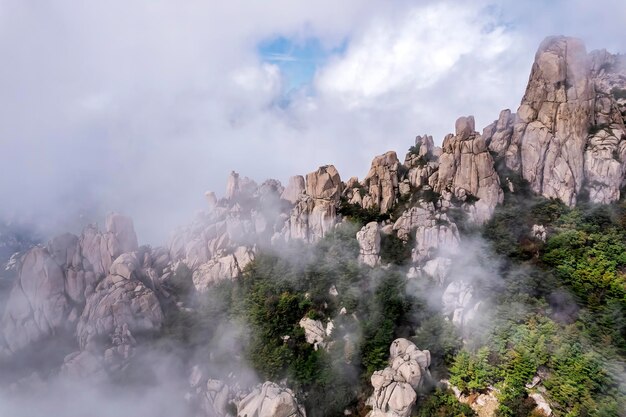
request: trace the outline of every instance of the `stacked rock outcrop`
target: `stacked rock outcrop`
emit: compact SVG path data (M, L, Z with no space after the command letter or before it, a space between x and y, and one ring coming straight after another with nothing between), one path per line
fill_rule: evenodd
M430 375L428 368L430 364L430 354L428 350L421 351L413 343L406 339L401 338L395 340L390 347L390 353L389 366L383 370L374 372L370 380L375 391L366 403L372 407L372 411L367 415L371 417L406 417L410 415L417 398L416 392Z
M621 58L599 50L587 55L583 42L577 39L559 36L545 39L537 51L525 95L515 117L507 112L501 114L496 126L492 126L488 140L490 149L498 155L509 169L520 174L530 185L533 191L548 198L557 198L571 206L575 205L583 193L587 193L591 202L606 203L619 199L625 173L623 166L626 149L623 104L619 98L626 87L626 70Z

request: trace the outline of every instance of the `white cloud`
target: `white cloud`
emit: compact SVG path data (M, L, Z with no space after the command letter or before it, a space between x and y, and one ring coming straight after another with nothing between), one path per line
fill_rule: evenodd
M402 155L417 133L432 133L439 142L459 115L474 114L480 127L496 118L501 108L518 106L536 47L543 36L574 28L573 34L589 38L594 48L606 41L609 48L624 45L625 25L611 25L603 35L591 21L607 21L623 12L614 0L591 10L577 0L574 7L562 0L551 3L505 1L489 8L489 2L360 0L299 2L289 0L220 2L193 0L183 2L142 0L97 2L0 0L0 92L0 193L2 200L0 214L28 215L62 230L78 211L90 215L116 209L134 216L141 241L159 243L174 225L188 220L192 212L204 204L203 192L209 188L221 194L228 173L233 169L260 181L271 176L285 181L289 175L307 173L322 164L335 163L343 177L366 174L372 157L392 148ZM315 37L326 47L338 46L347 38L347 52L320 69L310 96L303 91L291 95L289 105L279 107L285 83L277 65L260 63L256 45L278 35L300 40Z
M401 90L417 90L427 88L439 81L466 55L483 60L496 60L512 43L513 38L494 22L493 17L483 15L484 11L478 8L469 8L460 4L442 2L422 7L416 7L397 19L378 19L358 38L352 42L346 55L331 64L320 73L317 83L321 91L349 101L352 106L375 105L378 97Z

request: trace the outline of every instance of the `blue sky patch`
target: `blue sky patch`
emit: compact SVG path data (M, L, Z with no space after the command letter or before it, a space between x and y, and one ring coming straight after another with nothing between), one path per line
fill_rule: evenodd
M345 41L337 47L331 48L324 47L317 38L308 38L304 40L294 40L282 36L278 36L267 40L259 44L257 49L260 57L264 61L278 66L286 80L287 84L285 93L305 87L311 83L317 69L321 66L333 55L340 54L345 51L347 42Z

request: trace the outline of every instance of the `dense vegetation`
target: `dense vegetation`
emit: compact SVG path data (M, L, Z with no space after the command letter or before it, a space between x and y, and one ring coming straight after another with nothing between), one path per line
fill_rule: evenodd
M531 416L533 407L528 406L527 394L540 388L530 387L536 374L541 376L543 395L552 405L556 416L622 416L626 413L623 381L626 299L624 272L626 265L626 204L622 202L607 207L582 203L572 210L555 200L548 200L527 194L509 194L504 205L498 208L493 219L483 227L482 236L489 240L495 252L501 255L500 275L505 285L500 294L491 295L494 303L493 326L488 332L470 337L464 348L457 354L451 367L451 382L466 392L482 392L495 385L501 405L497 414L501 416ZM548 237L546 243L530 233L534 224L546 226Z

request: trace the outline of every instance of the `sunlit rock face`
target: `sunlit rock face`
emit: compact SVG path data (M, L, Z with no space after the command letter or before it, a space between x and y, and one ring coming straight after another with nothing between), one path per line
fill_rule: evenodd
M619 199L621 185L624 180L623 162L626 150L623 105L617 98L615 93L626 86L626 78L619 76L626 74L623 63L619 58L603 51L595 51L588 55L581 40L561 36L546 38L537 51L526 91L516 115L503 112L495 125L489 126L489 148L502 159L505 165L528 181L532 190L548 198L557 198L571 206L575 205L583 193L587 193L591 202L608 203Z
M462 201L467 198L468 194L478 199L474 204L474 208L471 212L473 219L476 223L483 223L491 217L496 205L503 201L503 192L500 186L499 178L494 166L494 161L488 150L485 139L475 131L475 124L473 116L459 118L456 122L456 134L446 136L443 143L443 152L439 158L439 166L437 183L434 190L440 193L447 189Z
M434 141L432 136L425 135L423 136L417 136L415 140L414 152L408 152L405 158L404 165L408 171L405 180L408 185L414 189L419 189L427 185L434 184L436 180L436 174L439 165L438 161L438 157L441 153L441 148L435 148Z
M306 188L305 184L305 180L303 176L298 175L290 177L288 184L281 195L281 198L293 204L297 202L300 195L305 192Z
M306 184L304 194L300 188L302 183L299 179L294 179L294 190L300 190L294 206L290 211L278 240L286 241L295 240L312 243L316 242L332 230L339 221L339 217L337 211L339 202L343 189L343 184L338 172L334 166L328 165L321 167L317 170L306 175ZM290 193L293 198L295 193Z
M364 208L378 208L382 214L389 211L395 203L398 193L398 181L399 169L401 165L395 151L390 151L382 155L376 157L372 162L371 167L367 175L363 181L363 185L370 198L365 201Z

